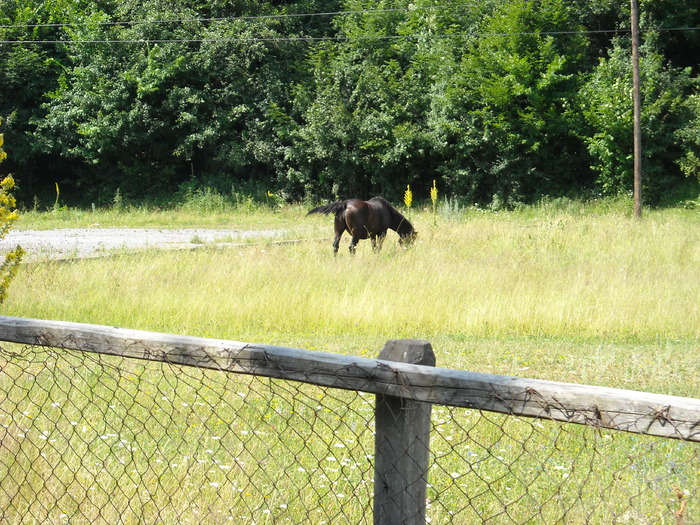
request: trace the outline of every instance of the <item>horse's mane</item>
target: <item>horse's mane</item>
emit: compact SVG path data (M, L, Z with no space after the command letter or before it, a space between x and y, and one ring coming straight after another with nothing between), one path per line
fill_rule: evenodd
M380 202L387 207L391 211L393 216L403 217L403 216L389 201L382 197L377 196L370 199L372 201L378 201Z
M379 196L374 196L376 197L373 197L369 200L373 200L380 201L389 207L393 209L395 209L391 203L384 198Z
M405 216L398 211L389 201L382 197L373 197L371 200L380 202L387 207L390 211L393 217L398 223L396 230L399 235L408 235L414 232L414 229L412 225Z

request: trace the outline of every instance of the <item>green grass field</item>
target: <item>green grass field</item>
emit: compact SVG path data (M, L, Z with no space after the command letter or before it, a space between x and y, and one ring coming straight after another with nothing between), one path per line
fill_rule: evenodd
M331 248L332 218L306 215L303 206L271 210L225 209L197 215L189 208L171 212L96 213L65 210L59 213L25 214L17 228L87 226L209 226L254 229L285 228L288 238L316 240L294 244L253 244L222 249L198 245L198 250L160 253L153 251L88 260L27 264L20 272L1 311L7 315L85 322L184 334L316 349L375 357L387 339L417 337L432 341L439 366L643 390L700 398L697 352L700 341L700 220L697 210L649 211L639 224L618 204L568 204L501 213L444 208L435 216L428 210L411 210L410 217L419 232L419 240L409 251L400 250L391 231L382 254L373 254L367 241L361 242L356 257L348 255L346 238L336 259Z
M287 229L289 239L312 239L290 244L256 243L226 247L199 245L193 251L118 253L98 259L38 262L24 265L11 287L9 299L0 308L3 315L74 321L375 357L389 338L425 338L433 344L439 367L615 387L700 398L700 217L697 210L650 210L638 224L618 201L587 204L560 202L507 212L487 212L442 204L437 211L414 209L408 214L419 232L419 241L407 251L399 248L391 231L381 254L373 254L367 241L361 242L354 257L347 253L347 238L334 259L331 247L332 218L306 215L305 207L192 210L119 212L60 210L54 213L24 215L17 228L108 226L271 228ZM365 521L371 472L364 455L371 454L371 434L344 434L330 422L343 420L344 398L328 397L328 421L315 414L316 390L288 391L276 384L245 399L246 422L237 411L215 420L206 415L170 425L162 418L149 438L130 435L121 407L132 407L131 420L143 421L156 410L170 416L200 401L206 414L217 403L198 394L199 379L150 378L139 383L153 395L135 404L128 372L117 372L118 377L78 378L66 373L65 383L87 382L97 399L105 399L119 410L94 413L94 438L78 440L77 462L86 447L106 468L98 500L107 498L111 485L122 475L155 485L158 499L173 499L179 487L198 482L210 493L207 510L221 513L222 501L238 501L238 518L263 507L269 511L245 522L305 521L298 512L327 505L339 520ZM648 484L635 489L636 466L643 461L667 500L674 495L664 457L684 464L681 489L695 491L691 509L698 513L697 447L676 452L677 442L656 445L657 453L649 454L645 438L600 435L593 429L558 429L513 421L498 425L487 420L473 427L469 410L455 419L436 407L435 455L441 474L430 489L432 522L470 523L480 515L495 515L503 505L501 491L530 490L527 497L507 511L526 523L556 518L581 492L605 493L608 501L635 502L644 510L658 503L646 503ZM280 430L286 441L279 453L270 452L268 440L251 441L246 453L260 453L305 503L293 511L278 488L268 490L269 507L245 502L246 494L255 499L247 467L240 470L246 477L228 485L219 473L196 468L184 477L180 470L152 463L159 458L197 457L215 435L226 453L240 445L243 426L264 431ZM56 417L48 397L26 406L15 400L24 418L11 424L35 429L38 450ZM476 510L453 517L448 510L465 504L465 496L493 479L498 488ZM140 452L126 456L127 468L99 446L105 434L116 442L146 441ZM609 523L612 516L640 522L623 507L619 514L606 508L586 514L570 511L568 523ZM102 516L105 522L140 498L142 518L157 507L127 485L119 484L123 502ZM343 469L326 468L324 447L339 443L356 451ZM349 512L336 495L359 490L357 507ZM327 487L301 497L298 488L318 482ZM305 462L303 442L309 443L319 467ZM514 449L532 462L512 464L507 454ZM266 471L261 484L276 486L280 476ZM58 383L53 394L68 399L73 391ZM296 423L285 423L290 413L311 413ZM586 472L583 482L567 477L575 469ZM32 378L50 373L35 363ZM275 462L291 452L298 463ZM542 514L531 515L532 504L542 504ZM66 452L57 445L48 451L59 457ZM68 508L77 504L64 494L61 500ZM59 437L72 435L71 427L61 430ZM31 385L45 395L51 388ZM163 522L176 522L190 510ZM227 522L214 513L211 522ZM465 463L472 453L480 461ZM656 506L645 516L658 516ZM86 466L84 476L97 475ZM80 416L64 414L66 422Z

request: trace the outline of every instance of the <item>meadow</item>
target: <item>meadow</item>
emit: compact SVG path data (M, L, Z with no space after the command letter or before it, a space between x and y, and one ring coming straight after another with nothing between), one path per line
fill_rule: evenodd
M25 213L17 228L143 226L284 229L288 243L250 242L221 247L193 242L193 250L122 252L95 259L33 262L23 265L0 312L4 315L83 322L375 357L389 338L422 338L431 341L440 367L699 397L700 298L700 217L695 209L648 210L640 223L633 219L626 203L556 201L506 212L465 208L445 200L434 210L429 206L404 210L420 234L417 243L401 250L392 231L379 255L363 240L354 257L347 253L347 238L334 258L331 247L332 217L306 216L307 206L211 206L202 212L197 205L164 211L137 209ZM209 512L215 522L226 522L227 511L246 522L305 521L309 507L350 522L366 521L371 490L371 399L281 383L228 379L195 370L170 375L139 365L98 361L79 374L70 357L50 355L49 360L62 363L59 384L40 354L33 362L27 385L7 396L4 405L16 402L18 417L4 413L5 438L18 432L35 436L17 462L32 463L32 445L54 473L36 474L79 490L73 462L90 453L100 467L83 466L80 477L103 479L92 499L112 502L90 511L107 523L126 508L135 520L157 514L155 499L171 502L198 485L205 503L192 506L188 494L167 523L199 518L191 508ZM682 488L694 495L689 509L698 512L696 450L671 441L651 445L635 436L602 434L594 429L559 427L435 407L432 452L439 470L430 492L433 521L460 523L503 512L501 490L519 493L508 517L526 523L560 519L562 508L588 491L625 504L633 500L656 513L656 502L644 503L649 485L635 485L642 464L653 480L666 480L670 461L684 465ZM491 478L500 486L461 518L449 515L474 492L487 491ZM568 523L609 523L616 512L596 514L568 514ZM60 497L66 517L76 513L81 501L48 485L45 490ZM70 401L84 398L90 414L73 414ZM283 437L273 451L264 435L272 431ZM150 422L140 436L126 423ZM60 442L77 435L77 449L66 449ZM670 483L661 482L665 499L674 497ZM153 495L145 502L140 485L152 487ZM532 515L533 501L543 502L541 514ZM345 504L353 493L358 503L349 511ZM568 477L575 470L585 472L580 482ZM39 392L39 399L25 400L26 391ZM174 467L184 462L192 464L187 473ZM286 485L297 499L284 499ZM262 474L248 466L266 464ZM108 497L114 484L120 487L116 496Z
M23 214L17 228L100 227L203 227L285 230L286 239L311 239L292 244L250 243L221 248L201 245L193 238L193 251L120 253L98 259L33 263L24 266L13 284L8 301L0 307L2 314L122 326L131 328L316 349L375 357L389 338L425 338L433 343L439 366L510 375L516 375L700 397L697 354L700 338L700 218L697 210L650 210L638 224L623 203L612 201L585 204L566 200L503 213L456 207L445 201L433 212L429 206L407 212L420 235L415 246L401 251L391 230L381 254L373 254L368 241L362 241L354 258L347 253L347 236L334 259L331 247L332 217L306 216L306 207L184 206L173 211L127 210L82 211L74 210Z

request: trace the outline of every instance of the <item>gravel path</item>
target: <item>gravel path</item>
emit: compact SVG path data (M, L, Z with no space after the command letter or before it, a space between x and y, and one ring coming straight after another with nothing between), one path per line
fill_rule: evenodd
M27 251L24 261L46 257L57 258L92 257L119 250L135 250L147 248L178 249L195 247L202 244L243 242L252 238L270 239L284 234L282 230L267 230L259 231L212 229L141 229L81 228L75 229L41 230L11 230L5 238L0 240L0 255L19 244Z

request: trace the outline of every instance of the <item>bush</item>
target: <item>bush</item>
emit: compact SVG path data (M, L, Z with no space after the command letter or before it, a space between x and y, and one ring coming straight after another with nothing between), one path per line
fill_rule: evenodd
M10 191L14 186L14 179L9 174L0 183L0 239L5 237L18 217L15 200ZM3 262L0 266L0 303L4 302L7 295L8 288L11 281L16 274L19 263L25 251L18 245L15 249L6 254ZM7 155L2 148L4 137L0 133L0 162L5 159Z

